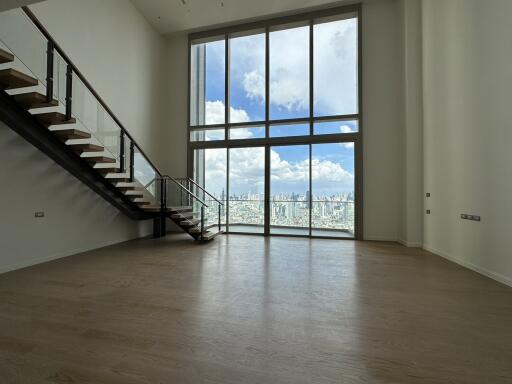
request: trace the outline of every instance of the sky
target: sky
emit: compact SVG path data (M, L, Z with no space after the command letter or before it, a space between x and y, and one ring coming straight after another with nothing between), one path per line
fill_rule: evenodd
M314 25L314 116L325 116L357 113L357 19L349 19ZM309 26L271 32L269 49L270 57L270 119L309 117ZM260 121L265 119L265 34L257 34L230 39L230 122ZM354 192L354 150L353 143L313 144L312 156L313 194L331 195L337 192ZM271 193L296 193L303 194L309 189L309 150L307 146L271 148ZM225 103L225 45L223 40L206 44L206 124L224 123ZM230 192L235 193L251 192L263 194L264 148L243 148L230 151ZM206 187L218 194L225 186L226 150L208 150L206 154L207 172ZM315 124L315 134L357 132L357 121L340 121ZM274 126L270 128L270 137L309 134L309 125L300 124L293 126ZM231 138L251 138L264 136L264 127L257 129L239 128L231 131ZM222 132L211 133L210 139L218 139Z

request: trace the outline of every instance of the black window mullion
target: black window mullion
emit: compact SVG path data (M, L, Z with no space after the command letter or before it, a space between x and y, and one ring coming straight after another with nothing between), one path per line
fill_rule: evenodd
M313 135L314 127L314 77L314 42L313 37L314 25L313 20L310 20L309 27L309 96L310 100L309 105L310 127L310 135Z
M265 41L266 39L265 46L265 137L268 138L269 134L270 106L270 88L269 90L270 84L270 59L269 55L270 49L269 45L270 43L269 33L270 33L269 27L265 27Z
M230 48L229 39L229 34L226 33L225 36L225 120L224 124L225 124L224 128L225 132L225 140L229 140L228 122L229 124L230 114L229 112L230 108L230 95L229 88L230 80L229 76L230 70L230 55L229 46Z

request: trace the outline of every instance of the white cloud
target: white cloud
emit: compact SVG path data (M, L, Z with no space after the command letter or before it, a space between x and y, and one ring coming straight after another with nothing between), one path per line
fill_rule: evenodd
M216 101L206 101L205 106L205 118L206 124L223 124L225 120L225 105L223 101L218 100ZM250 121L249 115L245 110L241 109L236 109L230 106L230 114L232 121L241 122L246 122Z
M265 79L261 72L254 70L244 74L242 84L246 93L246 95L249 99L258 101L263 102L265 97Z
M348 114L357 112L357 19L351 19L332 23L319 24L315 26L315 38L314 42L315 54L314 61L315 95L315 110L323 115L334 114ZM270 103L274 106L292 111L307 109L309 104L309 64L308 27L271 33L270 58ZM250 59L255 57L255 49L239 49L236 53L236 60L237 72L243 72L242 85L248 99L263 102L265 95L265 84L264 69L260 64L255 68ZM263 51L264 45L256 48ZM249 57L240 57L245 55Z
M230 190L235 193L242 191L263 194L264 186L264 169L265 159L263 148L239 148L230 150ZM354 175L343 168L341 164L329 160L313 158L312 163L312 173L315 191L322 191L329 190L334 192L352 190L354 183ZM271 149L271 179L275 186L279 183L299 192L304 192L308 189L309 165L309 160L305 159L295 162L284 160L277 151ZM218 194L225 188L226 178L226 164L227 154L226 149L208 149L206 153L207 174L206 179L206 188Z
M346 125L341 125L340 128L341 133L351 133L355 132L350 126ZM354 143L352 142L348 142L350 143L342 143L342 147L343 146L346 148L350 149L354 148Z

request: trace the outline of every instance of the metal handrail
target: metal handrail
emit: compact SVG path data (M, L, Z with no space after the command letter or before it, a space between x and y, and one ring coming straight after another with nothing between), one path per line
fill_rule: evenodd
M202 200L191 191L185 187L175 179L168 175L163 175L159 178L162 179L168 179L172 181L188 194L193 197L200 203L205 207L208 208L209 206Z
M28 17L45 37L53 46L53 47L72 69L72 70L92 94L110 116L114 120L121 130L131 141L157 173L158 175L162 174L136 142L117 117L107 105L92 86L86 79L85 77L71 60L65 53L61 47L57 44L55 40L34 14L26 5L21 8Z
M218 203L223 206L224 206L224 204L216 198L210 193L201 186L196 182L193 179L189 178L188 178L184 180L188 180L191 182L196 186L199 188L205 193L212 198Z

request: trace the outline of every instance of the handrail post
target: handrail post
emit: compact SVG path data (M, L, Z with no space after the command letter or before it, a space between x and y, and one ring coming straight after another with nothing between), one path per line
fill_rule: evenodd
M133 182L134 180L134 143L135 142L131 141L130 146L130 182Z
M46 86L46 99L49 104L53 99L53 92L54 88L53 83L54 77L54 49L55 49L53 41L48 41L47 46L47 63Z
M220 232L221 230L221 206L222 205L218 204L218 228Z
M120 133L120 173L124 173L125 171L125 143L124 132L121 128Z
M161 196L161 211L164 212L165 212L167 204L167 188L166 179L164 178L160 178Z
M187 179L187 186L188 190L192 191L193 192L194 192L191 187L190 182L187 178L186 181ZM192 196L188 195L188 204L186 205L191 205L191 197ZM203 199L204 201L204 198Z
M201 208L201 240L204 240L204 205L202 205Z
M67 66L66 73L66 103L65 110L66 120L70 120L72 116L72 75L73 71L72 67L69 63Z

